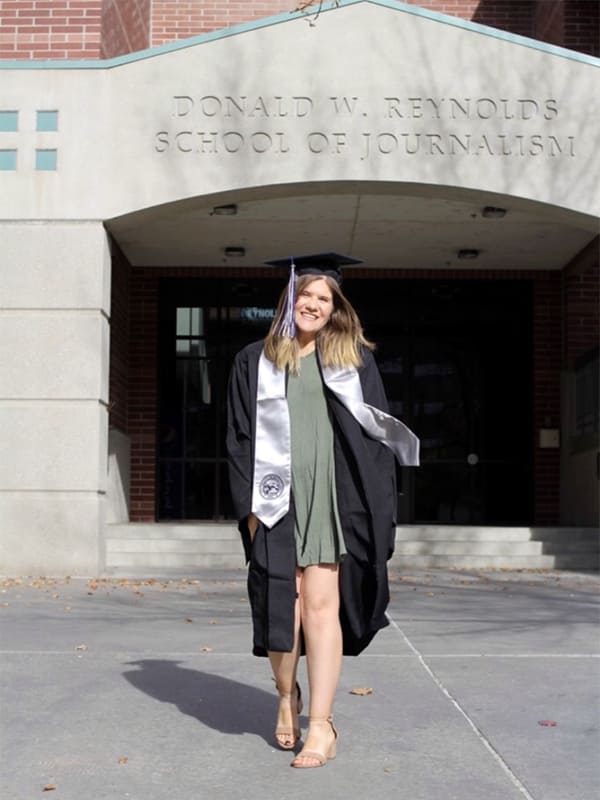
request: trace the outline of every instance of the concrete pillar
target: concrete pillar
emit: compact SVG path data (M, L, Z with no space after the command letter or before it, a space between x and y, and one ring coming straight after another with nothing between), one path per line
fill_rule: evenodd
M0 414L0 572L6 575L97 575L103 568L102 542L107 474L108 430L107 425L110 281L110 255L106 233L101 222L33 222L0 223Z

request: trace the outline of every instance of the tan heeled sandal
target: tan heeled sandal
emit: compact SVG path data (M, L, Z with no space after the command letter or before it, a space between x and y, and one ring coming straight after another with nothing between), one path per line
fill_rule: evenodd
M330 716L325 718L317 718L313 717L309 718L309 725L318 724L328 724L333 732L334 736L333 740L327 751L324 753L304 748L302 750L291 763L291 766L297 768L313 768L325 766L328 760L332 760L336 758L338 733L333 723L333 718ZM301 759L310 759L318 763L302 763Z
M282 749L287 750L293 749L301 737L301 732L299 727L293 727L278 725L275 729L275 736L277 743ZM298 683L296 683L296 709L298 716L301 712L303 707L301 689ZM276 683L276 687L279 693L279 688Z

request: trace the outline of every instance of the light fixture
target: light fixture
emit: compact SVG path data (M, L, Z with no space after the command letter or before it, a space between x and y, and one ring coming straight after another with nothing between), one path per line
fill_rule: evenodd
M244 257L246 253L245 247L235 246L228 246L224 248L224 252L226 257L237 258Z
M227 205L216 206L212 210L211 215L224 216L232 216L237 214L238 208L236 204L229 204Z
M506 209L499 207L489 206L483 207L482 215L484 218L495 219L503 218L506 215L507 211Z
M458 251L458 258L460 259L467 260L474 259L478 258L480 250L475 249L462 249Z

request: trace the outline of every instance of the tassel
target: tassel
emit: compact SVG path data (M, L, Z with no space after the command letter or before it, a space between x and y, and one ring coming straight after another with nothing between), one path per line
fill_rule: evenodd
M292 258L290 269L290 275L288 283L286 301L277 333L282 337L286 337L291 339L295 337L296 329L294 315L296 295L295 289L296 285L295 265Z

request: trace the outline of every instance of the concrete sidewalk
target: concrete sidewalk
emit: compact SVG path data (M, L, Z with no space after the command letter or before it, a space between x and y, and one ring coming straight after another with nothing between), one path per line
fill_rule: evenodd
M165 581L1 580L0 617L2 628L1 767L1 800L119 800L203 800L286 800L367 798L425 800L596 800L600 795L600 744L599 577L566 573L392 572L391 624L361 657L345 660L335 713L340 736L337 759L320 770L290 770L290 754L276 749L271 739L277 700L266 662L250 655L250 625L243 570L225 572L206 571L195 580ZM374 689L366 696L350 693L355 686ZM306 687L304 662L300 681Z

